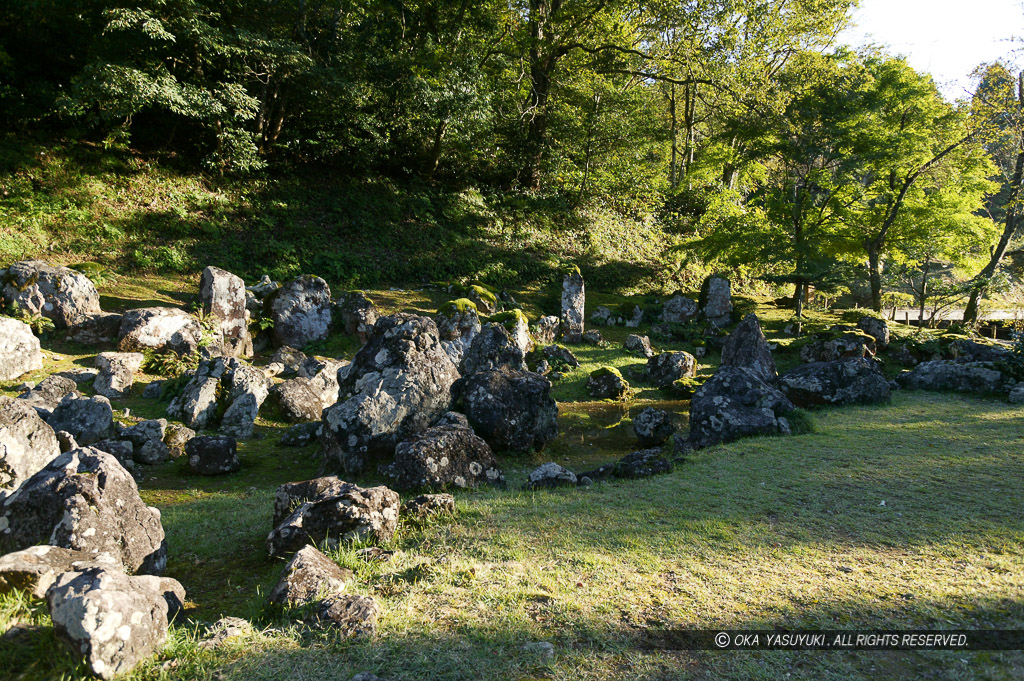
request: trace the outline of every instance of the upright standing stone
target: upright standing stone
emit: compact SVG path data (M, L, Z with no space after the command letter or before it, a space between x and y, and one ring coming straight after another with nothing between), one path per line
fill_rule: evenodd
M585 289L583 277L578 269L574 267L564 276L561 303L561 331L563 339L570 343L581 343L584 329L584 319Z
M300 349L310 343L325 339L329 333L332 317L332 305L330 288L322 278L311 275L304 275L289 282L269 295L264 302L266 314L275 322L270 334L275 347L289 346Z
M248 332L246 302L246 291L244 281L234 274L210 265L203 270L200 280L200 300L204 313L217 318L217 337L225 356L238 357L248 357L252 355L252 341Z
M91 281L83 274L67 267L53 266L41 261L24 261L11 264L3 278L2 296L8 306L16 304L21 311L31 314L38 314L51 319L57 329L63 329L78 323L86 316L100 312L99 294Z
M716 276L709 276L703 283L699 298L699 307L704 318L714 326L720 328L729 324L733 307L731 300L731 290L730 283L727 279Z
M43 369L43 361L39 339L35 337L28 325L20 321L6 317L0 317L0 380L13 380L28 372Z

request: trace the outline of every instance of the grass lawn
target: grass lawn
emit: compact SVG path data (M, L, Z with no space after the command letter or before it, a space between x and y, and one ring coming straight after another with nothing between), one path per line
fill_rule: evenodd
M181 581L190 595L186 613L159 656L137 668L128 679L347 680L360 670L412 681L432 679L1024 679L1024 652L753 652L648 650L649 631L670 628L872 628L891 629L1024 628L1024 409L996 400L944 394L897 392L891 405L813 411L814 432L793 437L752 439L704 450L679 463L670 475L568 490L525 492L520 488L531 468L552 459L579 472L618 458L636 447L629 416L650 403L677 411L683 428L689 405L641 385L634 402L592 402L583 389L588 371L605 364L624 367L642 362L618 351L625 329L607 331L614 348L574 347L584 366L556 385L562 435L542 454L503 458L509 488L457 492L457 516L403 524L387 548L396 552L389 562L364 562L349 545L331 555L358 575L353 591L374 596L383 608L374 639L349 641L303 630L289 614L269 609L264 601L285 563L265 556L275 487L284 482L312 477L321 471L316 446L300 449L278 447L284 424L260 418L255 438L240 444L242 472L216 478L192 476L180 460L145 469L139 485L146 502L160 508L170 550L167 575ZM30 631L0 641L0 679L80 678L82 671L57 645L45 607L10 594L0 598L0 637L17 623ZM109 310L142 299L186 305L191 287L152 279L104 292ZM256 631L214 651L196 645L205 625L224 614L251 619ZM447 298L438 292L382 291L369 294L384 308L431 311ZM94 349L50 345L44 373L91 363ZM162 415L165 404L134 397L115 404L145 418ZM556 654L549 660L521 648L533 640L553 642ZM351 343L335 339L319 349L326 354L351 354ZM770 337L787 316L765 312ZM369 474L354 481L367 486L382 482ZM526 299L531 316L540 307ZM702 366L710 374L716 357Z

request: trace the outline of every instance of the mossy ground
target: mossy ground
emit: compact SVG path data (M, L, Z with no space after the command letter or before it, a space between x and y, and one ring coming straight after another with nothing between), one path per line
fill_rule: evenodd
M171 553L166 575L179 579L190 593L185 619L175 624L165 649L130 675L132 679L345 679L362 670L407 679L1016 679L1024 675L1024 652L769 652L651 651L644 646L646 631L667 628L1024 628L1024 438L1018 426L1024 410L990 398L896 392L892 405L811 411L815 432L792 437L750 439L704 450L685 459L671 475L564 490L527 492L520 489L532 467L550 459L579 471L619 458L636 448L629 415L652 403L684 416L689 405L641 383L635 400L623 404L590 402L584 387L589 372L604 365L625 369L644 362L621 353L626 328L601 329L609 347L571 346L583 365L556 384L562 434L544 453L502 458L510 487L457 492L457 516L403 524L387 548L396 552L390 562L366 563L348 546L331 555L358 575L354 591L379 598L384 612L373 640L343 641L329 634L308 633L264 602L284 563L265 554L274 490L281 482L312 477L321 470L315 447L292 449L277 446L285 424L260 418L255 438L241 444L242 472L224 477L194 477L179 460L144 469L139 485L145 500L161 509ZM0 598L0 636L17 623L31 630L0 645L0 679L80 678L82 671L58 648L44 607L16 595ZM150 278L118 281L104 290L104 300L134 306L137 299L187 305L195 283ZM256 632L215 651L196 645L202 624L222 615L252 619ZM407 309L430 313L449 298L441 291L370 291L384 311ZM95 350L48 342L45 374L74 365L91 365ZM771 341L779 341L790 312L762 304L757 308ZM164 403L133 397L114 405L144 418L162 415ZM520 296L530 317L553 311L543 291ZM356 349L350 339L333 337L314 350L347 357ZM554 642L556 654L550 661L525 652L521 644L541 640ZM718 359L713 352L701 365L709 373ZM381 480L368 474L356 482L375 485ZM617 302L592 294L591 305ZM782 366L791 360L784 349L777 358Z

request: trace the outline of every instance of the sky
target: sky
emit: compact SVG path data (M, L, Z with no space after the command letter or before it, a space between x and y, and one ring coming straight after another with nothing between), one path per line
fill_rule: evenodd
M1010 55L1017 46L1012 39L1016 36L1024 39L1024 0L861 0L861 5L853 14L853 26L840 35L840 41L855 46L865 43L874 43L889 47L888 52L907 56L911 67L931 73L945 96L950 99L964 97L970 85L969 73L980 63L1004 57L1015 57L1015 62L1024 62L1024 54Z

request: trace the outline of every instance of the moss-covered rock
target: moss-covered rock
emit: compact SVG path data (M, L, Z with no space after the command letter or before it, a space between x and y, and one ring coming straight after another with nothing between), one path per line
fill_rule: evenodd
M632 393L629 383L625 380L617 369L610 366L603 366L590 373L587 383L587 389L590 395L596 399L602 399L623 400L628 398Z
M459 298L445 303L438 308L437 313L446 316L453 316L457 314L464 314L468 312L478 313L478 309L476 303L467 298Z

